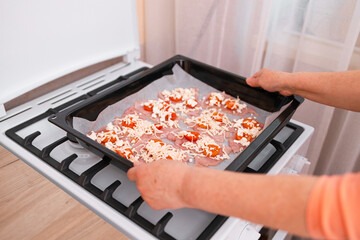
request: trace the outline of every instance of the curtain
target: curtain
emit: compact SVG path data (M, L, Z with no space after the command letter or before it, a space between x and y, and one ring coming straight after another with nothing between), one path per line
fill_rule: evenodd
M360 63L353 57L358 55L355 45L359 35L360 25L360 1L354 0L298 0L294 1L276 0L273 3L273 8L270 26L268 33L268 45L264 60L264 67L277 70L291 72L299 72L303 71L318 72L347 71L353 58L352 66L356 69L360 69ZM347 172L360 170L355 167L360 155L360 124L360 114L330 107L306 100L294 115L295 119L315 127L315 131L309 148L308 157L312 163L311 172L318 174L339 174Z
M157 64L176 54L181 54L247 77L264 67L277 70L291 72L308 71L312 72L327 71L339 71L360 69L360 42L359 38L360 24L360 0L255 0L251 1L239 0L200 0L196 1L184 0L143 0L145 46L144 52L145 60L152 64ZM294 119L312 126L316 129L307 156L312 163L310 171L315 174L339 174L350 171L360 171L360 114L327 106L306 100L294 115Z

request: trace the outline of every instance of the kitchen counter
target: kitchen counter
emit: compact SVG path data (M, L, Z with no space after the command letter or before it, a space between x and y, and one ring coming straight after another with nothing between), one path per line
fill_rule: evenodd
M111 239L124 240L128 238L116 229L96 215L30 167L0 146L0 233L1 239L88 239Z

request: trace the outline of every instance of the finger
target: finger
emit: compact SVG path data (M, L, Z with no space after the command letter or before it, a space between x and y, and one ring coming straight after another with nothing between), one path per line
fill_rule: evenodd
M292 95L292 93L290 91L286 90L282 90L279 92L281 95L288 96Z
M137 169L138 168L134 167L130 169L129 169L127 173L128 179L131 181L136 181L137 179L136 173Z

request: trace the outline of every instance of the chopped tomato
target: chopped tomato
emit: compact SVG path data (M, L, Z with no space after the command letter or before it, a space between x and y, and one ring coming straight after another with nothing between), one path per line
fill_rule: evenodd
M242 123L242 125L244 128L251 129L254 127L258 127L261 125L254 119L244 119Z
M124 150L116 149L115 152L117 153L121 156L128 159L129 157L134 155L131 149L128 148Z
M220 101L219 97L214 95L215 94L210 94L209 99L209 101L214 100L218 103L219 101L220 103Z
M157 142L160 143L161 146L164 146L166 144L164 143L159 139L151 139L150 141L157 143Z
M159 130L160 130L164 127L159 123L154 124L154 126Z
M178 102L182 100L182 96L180 95L181 96L172 95L169 97L171 101Z
M116 142L116 136L106 136L102 141L101 143L112 142L112 143Z
M223 122L223 120L224 114L218 112L214 112L212 116L212 120L213 118L214 120L219 122Z
M170 107L170 102L169 101L165 101L161 104L163 105L160 110L163 110L168 111Z
M129 121L123 120L122 122L122 126L125 127L132 128L132 129L136 126L136 122L133 122L131 118Z
M237 140L241 140L243 138L248 139L246 140L250 142L252 140L252 136L246 133L241 133L243 134L239 135L236 133L235 137Z
M220 154L220 147L217 145L213 144L209 144L205 150L204 148L203 154L208 157L214 157Z
M201 122L197 124L200 128L208 129L209 127L209 125L207 123Z
M200 133L191 131L187 131L187 133L183 136L189 141L193 141L191 142L196 141L197 141L199 137Z
M238 109L239 106L238 105L236 100L228 100L226 103L226 107L231 110L235 110Z
M107 142L112 142L112 143L116 142L117 138L116 137L116 133L113 131L106 130L105 132L104 130L105 136L106 137L102 140L101 144L105 144Z
M191 99L186 100L185 105L186 103L186 106L190 108L194 108L198 105L198 101L195 99L191 98Z
M143 105L144 109L144 110L152 112L153 110L154 105L151 103L146 103Z
M177 117L176 113L173 112L165 116L165 120L168 121L169 119L173 121L173 119L174 121Z
M174 160L173 159L169 154L166 158L166 159L170 160Z

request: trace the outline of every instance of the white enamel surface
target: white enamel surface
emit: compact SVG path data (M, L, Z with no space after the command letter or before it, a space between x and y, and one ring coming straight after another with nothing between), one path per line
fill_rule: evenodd
M38 0L17 0L15 1L0 1L0 64L1 68L0 75L0 103L4 103L21 94L54 79L89 65L126 54L139 48L138 30L135 1L129 0L107 0L106 2L94 0L79 0L75 1L69 0L56 1Z

